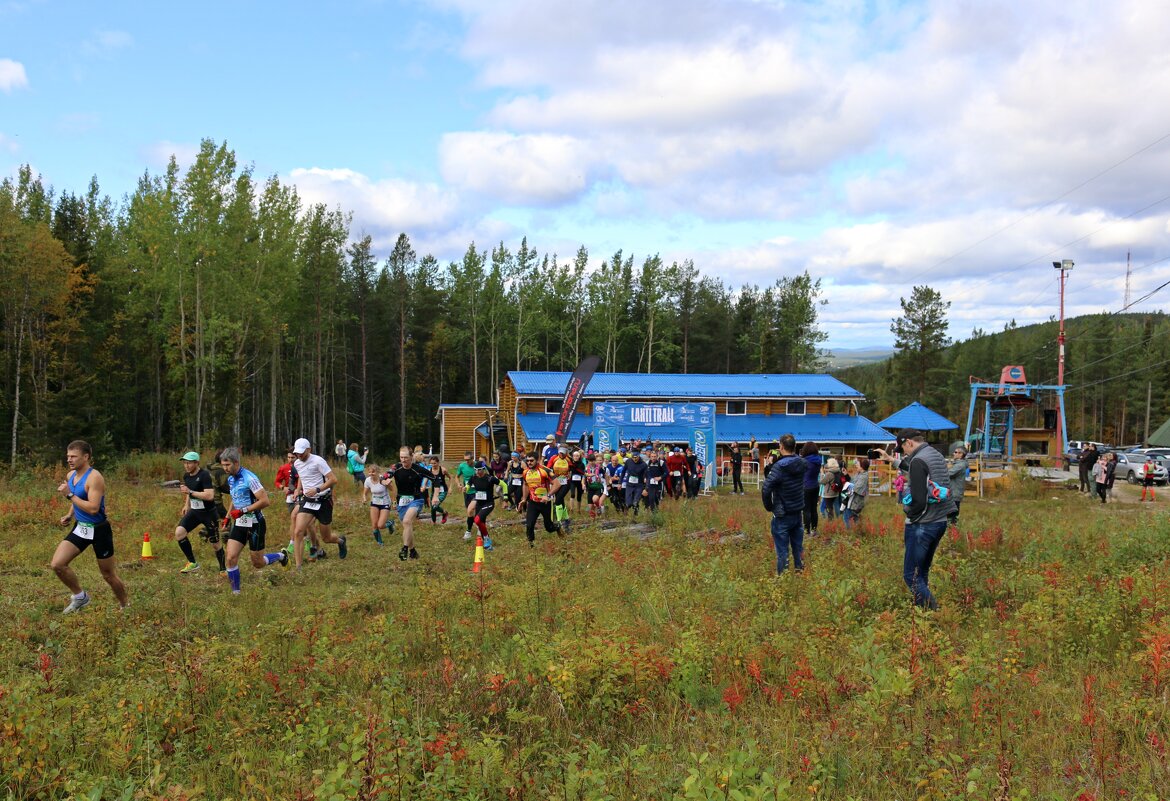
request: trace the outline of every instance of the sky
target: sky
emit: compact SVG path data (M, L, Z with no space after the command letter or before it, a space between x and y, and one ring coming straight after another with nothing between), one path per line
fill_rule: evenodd
M1065 313L1075 315L1123 308L1128 256L1133 300L1170 279L1170 4L1139 0L776 2L769 0L359 0L169 4L0 0L0 177L28 164L58 191L84 192L92 176L116 200L128 195L143 172L160 173L171 155L188 165L204 137L225 143L257 174L294 184L305 203L323 202L353 213L354 238L370 234L382 258L402 231L420 252L457 260L473 240L482 249L502 242L515 250L523 236L536 250L570 259L583 244L595 265L614 253L683 261L737 289L805 272L822 281L821 325L834 349L890 346L890 322L915 285L928 284L951 302L951 336L1050 319L1059 312L1057 260L1072 259ZM1165 310L1169 288L1132 307L1134 311Z

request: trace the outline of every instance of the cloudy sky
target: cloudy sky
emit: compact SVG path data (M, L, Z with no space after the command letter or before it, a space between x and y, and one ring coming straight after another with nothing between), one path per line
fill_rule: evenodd
M571 257L583 243L597 262L616 251L693 262L736 287L806 271L822 279L828 304L821 316L833 347L890 345L889 321L915 284L928 283L953 302L952 334L1046 319L1057 312L1056 259L1075 259L1068 297L1070 314L1121 308L1130 253L1133 299L1170 279L1170 4L1142 0L991 2L773 2L769 0L472 0L161 4L0 0L0 176L27 162L57 188L82 191L93 174L115 198L129 192L144 170L158 171L172 152L187 162L204 136L225 142L261 176L276 174L297 185L303 197L353 211L355 235L370 233L384 256L400 230L441 259L458 258L469 242L516 245L524 234L537 249ZM1167 289L1134 310L1166 308Z

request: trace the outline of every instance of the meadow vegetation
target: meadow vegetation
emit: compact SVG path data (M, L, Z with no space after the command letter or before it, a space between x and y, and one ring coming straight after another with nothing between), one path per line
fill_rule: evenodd
M179 496L157 486L178 464L143 456L112 468L109 507L132 607L120 613L87 553L76 562L95 603L78 615L61 617L67 594L46 566L60 533L52 522L65 510L48 475L0 485L0 798L165 799L966 799L1159 799L1167 796L1170 681L1170 530L1163 504L1102 506L1066 490L964 502L963 534L946 537L932 579L943 608L933 614L913 611L901 580L902 526L892 499L874 497L859 530L827 525L807 547L808 572L776 577L766 518L755 496L722 496L667 508L653 537L579 524L567 539L543 537L529 550L518 526L500 525L483 573L475 577L461 525L421 526L419 562L399 562L393 543L377 548L352 488L343 497L338 519L351 538L350 558L308 565L301 573L244 570L243 595L231 597L206 545L197 546L205 570L185 577L172 538ZM272 516L269 545L285 542L286 521ZM138 560L144 531L152 532L156 559Z

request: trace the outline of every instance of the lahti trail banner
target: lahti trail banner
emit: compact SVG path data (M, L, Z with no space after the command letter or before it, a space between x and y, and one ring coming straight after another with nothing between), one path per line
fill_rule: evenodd
M566 387L559 419L554 434L557 442L565 442L576 414L581 399L588 385L600 363L600 358L596 356L587 356L578 365L570 378Z

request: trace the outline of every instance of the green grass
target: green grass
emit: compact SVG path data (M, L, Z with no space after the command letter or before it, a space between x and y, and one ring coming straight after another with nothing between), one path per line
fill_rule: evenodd
M67 595L46 564L62 532L52 523L66 508L47 481L0 487L0 798L410 799L801 798L862 799L1161 798L1170 784L1166 755L1170 693L1170 531L1161 508L1096 505L1070 492L1046 499L964 503L964 537L945 539L931 581L943 607L936 613L913 612L901 581L902 527L891 499L874 498L862 528L848 534L831 525L807 545L808 572L776 578L766 516L753 495L669 506L654 537L645 539L579 525L566 540L541 536L531 550L515 525L497 529L480 583L460 525L419 525L420 562L399 562L393 541L378 549L352 489L343 495L337 518L351 538L350 558L309 565L299 574L243 566L243 595L232 598L206 545L196 545L205 571L181 577L182 556L172 540L179 495L112 475L109 506L132 609L119 613L88 552L75 563L95 602L75 617L60 616ZM269 546L287 540L283 515L270 517ZM156 560L137 559L143 530L152 532Z

